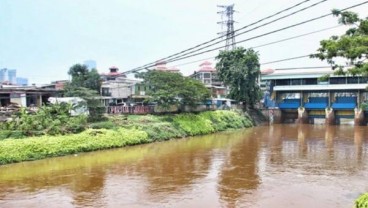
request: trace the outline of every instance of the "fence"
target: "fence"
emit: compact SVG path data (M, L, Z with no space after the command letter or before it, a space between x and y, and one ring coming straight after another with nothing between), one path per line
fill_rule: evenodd
M242 109L242 105L233 105L230 107L223 105L218 107L215 105L198 105L196 106L185 106L180 109L176 106L172 106L168 108L163 108L159 106L110 106L106 107L106 113L109 114L141 114L139 115L148 114L157 114L168 113L189 112L199 112L211 110L223 110L238 109Z
M154 111L154 107L152 106L115 106L111 106L107 107L107 113L110 114L146 114L153 113Z

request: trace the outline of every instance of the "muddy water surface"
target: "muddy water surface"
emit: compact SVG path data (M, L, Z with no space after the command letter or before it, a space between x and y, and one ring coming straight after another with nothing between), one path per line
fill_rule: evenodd
M295 125L260 126L252 129L221 133L211 135L132 147L15 164L0 167L0 207L171 207L269 207L276 208L295 207L302 208L319 207L323 208L352 207L354 199L362 192L368 192L368 127Z

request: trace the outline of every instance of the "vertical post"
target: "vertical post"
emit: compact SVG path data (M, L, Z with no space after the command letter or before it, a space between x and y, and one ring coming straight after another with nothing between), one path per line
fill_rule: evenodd
M38 107L41 107L42 105L42 94L39 94L39 97L37 105L38 103Z
M304 107L304 95L303 91L300 91L300 95L301 93L300 98L301 102L300 103L300 107Z

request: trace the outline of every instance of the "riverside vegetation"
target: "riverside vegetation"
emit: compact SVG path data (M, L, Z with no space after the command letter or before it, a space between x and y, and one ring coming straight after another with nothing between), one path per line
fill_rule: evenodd
M366 193L362 195L355 201L355 208L368 208L368 193Z
M136 116L138 115L124 116L122 115L109 117L106 121L95 123L87 123L87 118L83 116L72 117L68 114L67 107L58 105L53 107L49 106L42 107L36 114L28 114L23 112L11 121L0 124L0 165L4 164L41 159L45 158L98 150L128 146L191 136L207 134L230 129L234 129L254 126L250 117L241 115L233 111L209 111L196 114L189 113L173 115L166 115L160 116L154 115Z

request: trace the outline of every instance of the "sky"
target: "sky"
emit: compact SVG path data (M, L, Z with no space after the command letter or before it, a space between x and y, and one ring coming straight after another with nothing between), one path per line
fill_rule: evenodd
M110 66L117 66L121 72L141 66L191 47L216 37L222 28L216 23L222 20L217 5L235 4L235 29L239 28L298 3L303 0L260 0L256 1L242 0L227 1L223 0L138 0L20 0L0 0L0 68L17 69L17 76L29 78L30 83L45 84L55 80L68 79L67 72L72 65L91 59L96 61L98 71L102 73L107 71ZM314 53L319 45L319 41L344 32L347 27L337 27L329 30L293 40L256 49L260 56L261 63ZM322 4L277 22L236 37L236 42L328 13L334 8L340 9L363 2L365 0L328 0ZM242 43L236 45L247 48L314 31L338 25L337 20L331 16L307 24ZM211 63L215 61L211 58L217 55L219 51L215 51L191 58L167 64L170 66L177 66L185 76L193 73L201 62L187 63L208 58ZM306 58L271 64L261 65L261 69L270 68L274 69L281 68L315 66L326 66L327 64L318 60ZM368 3L350 11L358 12L361 17L367 17ZM302 8L321 0L313 0L297 8ZM221 43L217 47L225 44Z

